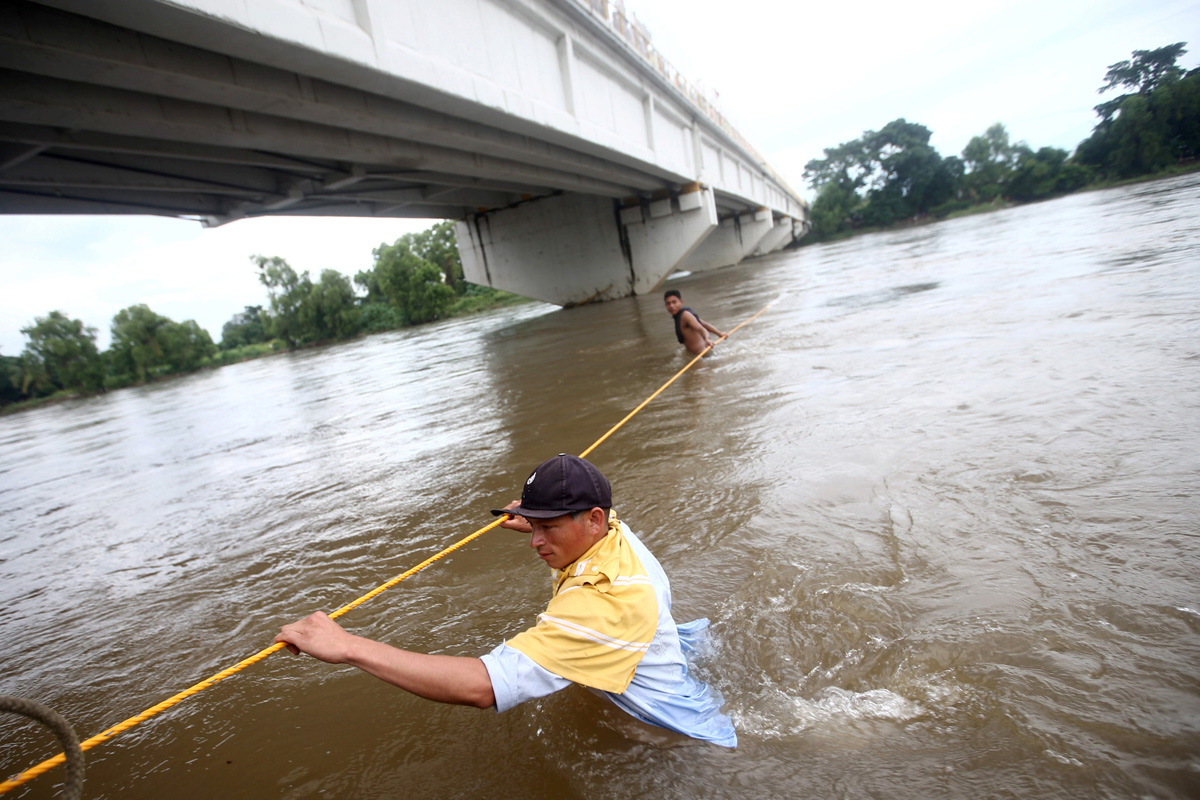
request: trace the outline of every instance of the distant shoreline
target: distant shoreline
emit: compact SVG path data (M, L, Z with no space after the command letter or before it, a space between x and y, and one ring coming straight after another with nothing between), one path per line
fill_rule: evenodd
M238 363L268 358L282 354L322 348L372 336L425 325L431 323L418 323L384 331L365 332L352 339L346 339L310 342L289 348L267 349L227 362L206 364L193 371L167 374L109 389L100 389L93 391L65 390L51 395L0 405L0 417L35 408L76 400L88 399L129 388L151 385L218 369ZM494 309L538 301L518 295L509 294L496 297L489 297L486 302L475 304L468 303L457 310L453 310L434 322L471 315Z
M1067 196L1178 177L1200 171L1200 160L1194 160L1190 163L1180 164L1162 172L1123 179L1106 181L1088 185L1072 192L1021 202L1000 199L952 211L942 215L928 214L895 222L888 226L866 227L842 231L820 239L803 238L791 249L798 249L809 246L844 241L862 235L917 227L940 222L1060 199Z

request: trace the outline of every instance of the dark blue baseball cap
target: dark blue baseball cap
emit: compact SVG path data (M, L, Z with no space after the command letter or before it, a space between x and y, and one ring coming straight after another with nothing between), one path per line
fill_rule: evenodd
M597 507L607 509L612 507L611 483L594 465L580 457L560 453L539 465L529 476L524 485L520 504L512 509L491 509L494 515L506 514L538 519L548 519Z

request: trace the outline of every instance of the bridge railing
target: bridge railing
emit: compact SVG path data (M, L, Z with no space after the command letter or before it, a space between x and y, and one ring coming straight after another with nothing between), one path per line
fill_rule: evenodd
M749 142L730 123L710 99L675 68L652 44L649 31L637 20L626 13L623 2L619 0L574 0L577 4L587 9L617 35L697 108L716 124L743 149L752 156L758 165L783 187L794 195L787 183L767 162Z

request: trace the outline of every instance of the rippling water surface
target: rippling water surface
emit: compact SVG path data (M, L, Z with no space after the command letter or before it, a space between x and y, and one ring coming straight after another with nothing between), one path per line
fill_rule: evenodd
M575 688L502 714L425 703L357 672L279 653L89 752L85 798L886 797L1191 798L1200 788L1200 181L1188 176L770 256L735 268L672 280L692 306L724 330L777 302L666 391L592 455L614 484L617 507L672 575L677 619L712 618L711 645L697 669L722 692L742 743L732 752L645 727ZM0 692L46 701L89 737L265 647L283 622L346 603L490 521L487 510L514 497L531 466L557 451L581 452L685 363L657 295L562 311L537 303L0 417ZM347 615L348 628L420 651L476 656L532 623L548 596L547 572L518 535L497 529ZM49 735L16 717L0 717L0 771L10 776L58 751ZM62 768L12 792L28 799L55 796Z

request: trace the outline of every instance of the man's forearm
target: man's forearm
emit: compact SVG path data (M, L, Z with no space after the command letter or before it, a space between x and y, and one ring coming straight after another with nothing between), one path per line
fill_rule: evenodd
M422 654L404 650L379 642L356 636L344 662L420 697L441 702L487 708L496 704L490 678L482 660L477 658Z

